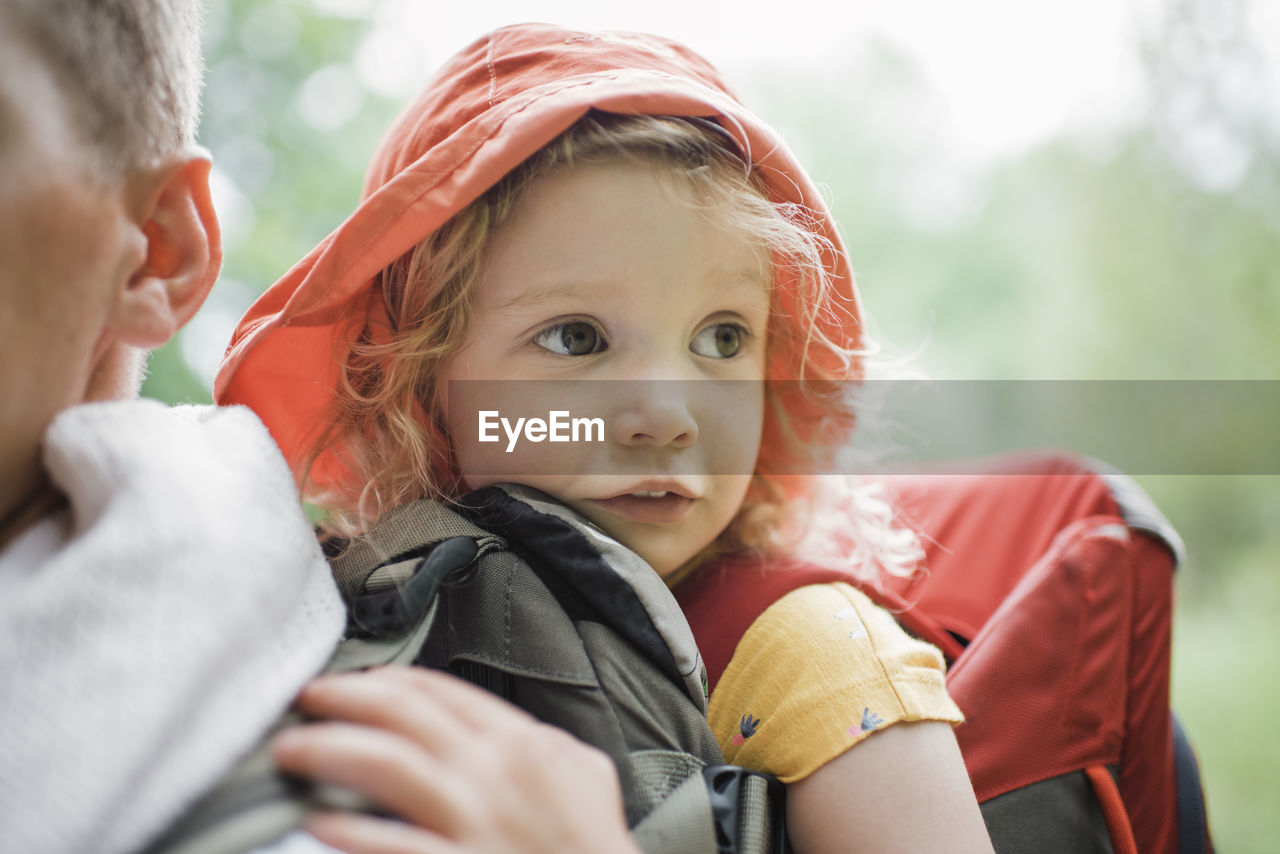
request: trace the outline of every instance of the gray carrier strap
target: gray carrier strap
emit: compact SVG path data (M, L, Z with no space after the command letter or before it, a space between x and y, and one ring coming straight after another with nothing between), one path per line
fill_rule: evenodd
M539 515L559 519L578 533L632 592L649 619L660 643L667 650L686 693L701 713L705 715L707 687L705 669L691 629L674 596L658 574L643 559L574 511L539 491L526 486L505 484L497 488L521 504L526 505ZM579 586L592 593L597 586L589 579L578 579Z
M478 557L505 546L502 539L468 521L438 502L423 500L399 506L384 514L373 530L354 540L336 557L330 560L332 572L345 601L350 602L359 595L400 586L416 568L417 562L403 558L421 555L424 550L444 540L459 537L469 537L475 541L479 549Z

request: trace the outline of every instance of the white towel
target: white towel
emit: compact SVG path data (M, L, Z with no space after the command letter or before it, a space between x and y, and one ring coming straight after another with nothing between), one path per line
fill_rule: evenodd
M129 852L149 841L220 777L275 721L307 678L323 666L340 635L345 615L328 569L299 505L292 478L274 443L255 416L245 408L165 407L152 400L82 405L60 414L46 435L45 464L70 506L27 531L0 554L0 852Z

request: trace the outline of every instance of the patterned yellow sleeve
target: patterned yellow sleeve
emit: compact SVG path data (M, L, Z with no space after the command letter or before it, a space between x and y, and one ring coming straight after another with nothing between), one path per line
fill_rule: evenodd
M808 586L792 591L769 607L746 631L709 701L709 720L728 762L775 775L786 784L807 776L876 730L900 721L939 720L958 724L963 716L945 690L943 657L934 646L910 637L889 614L849 584L835 583Z

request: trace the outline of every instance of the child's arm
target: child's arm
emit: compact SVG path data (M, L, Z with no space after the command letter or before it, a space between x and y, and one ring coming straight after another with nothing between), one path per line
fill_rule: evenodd
M611 761L602 753L502 701L447 674L418 668L391 667L318 679L301 691L299 710L327 720L295 727L277 737L273 753L281 770L350 788L409 823L350 813L328 813L308 823L307 830L324 843L349 852L524 852L528 854L639 854L627 831L618 781Z
M787 786L788 818L791 839L797 854L819 854L848 851L852 845L864 853L946 851L950 854L990 854L993 850L951 727L943 722L898 723L876 733L805 778Z
M951 726L963 718L946 692L943 657L936 649L909 636L886 611L848 584L834 583L799 587L771 604L742 636L710 699L709 718L728 762L776 775L787 784L791 836L798 854L818 854L855 849L874 852L927 851L991 852L991 845Z

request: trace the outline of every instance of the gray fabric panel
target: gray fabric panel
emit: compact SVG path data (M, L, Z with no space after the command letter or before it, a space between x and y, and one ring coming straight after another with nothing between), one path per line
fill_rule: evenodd
M712 821L710 805L704 781L700 774L687 780L633 829L633 836L640 849L648 854L714 854L717 850L715 831Z
M501 539L457 515L439 502L423 500L409 503L392 509L382 516L373 530L351 542L342 553L330 561L334 576L345 599L349 601L360 592L374 568L411 550L456 536L467 536L477 540L481 554L505 545Z
M601 685L611 693L610 700L619 711L621 725L631 750L685 750L699 756L705 763L716 764L723 761L719 747L701 711L670 681L629 645L624 642L609 628L598 623L582 621L576 624L584 645L597 671Z
M674 790L692 776L702 779L701 770L706 763L689 754L677 751L657 750L645 750L632 753L630 759L636 777L643 810L647 813L672 794Z
M997 854L1113 854L1113 848L1103 815L1091 784L1083 772L1075 772L1028 785L992 799L980 805Z
M515 675L528 675L583 686L594 686L597 680L591 663L582 647L573 623L540 579L512 552L502 551L487 556L464 582L446 587L445 594L448 604L448 658L464 658L482 663Z
M516 676L511 680L509 700L543 722L565 729L584 742L600 749L610 756L616 767L627 813L628 823L634 826L645 816L641 807L640 786L632 770L629 751L615 708L611 707L603 691L597 686L585 687L523 676Z
M502 484L501 488L513 497L542 513L555 516L569 523L584 535L635 591L670 650L686 686L687 693L705 715L705 669L691 630L680 607L662 579L644 560L572 510L548 498L544 493L519 485Z

